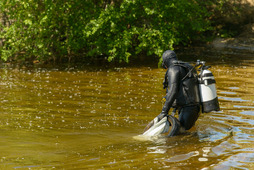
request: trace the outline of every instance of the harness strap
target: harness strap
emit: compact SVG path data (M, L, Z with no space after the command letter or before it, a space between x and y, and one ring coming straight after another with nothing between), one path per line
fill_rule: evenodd
M185 62L177 61L176 60L173 64L177 66L180 66L185 68L189 71L188 72L182 79L182 81L186 79L189 75L190 78L192 76L191 73L195 67L193 67L188 65L187 66Z

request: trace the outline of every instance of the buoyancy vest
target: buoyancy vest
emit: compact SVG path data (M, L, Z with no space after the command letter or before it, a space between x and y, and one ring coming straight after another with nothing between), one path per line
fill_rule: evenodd
M179 86L178 97L177 95L176 99L173 104L173 107L177 107L175 108L187 106L198 105L200 104L200 100L198 82L198 76L196 71L193 66L192 66L187 63L180 61L175 61L174 60L173 65L183 67L187 73L181 80ZM166 81L167 83L166 75L165 78L164 82Z

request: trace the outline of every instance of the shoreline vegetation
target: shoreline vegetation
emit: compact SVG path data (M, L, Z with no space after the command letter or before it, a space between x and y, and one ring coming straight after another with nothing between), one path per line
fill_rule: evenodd
M76 63L83 64L98 62L101 64L109 63L122 64L127 64L134 60L145 61L152 57L159 60L164 50L186 48L194 46L205 46L219 49L223 48L254 51L254 3L250 0L210 0L206 1L200 0L174 0L170 1L136 0L83 1L77 0L68 1L34 0L2 0L0 4L0 63L37 64L43 65L48 64Z

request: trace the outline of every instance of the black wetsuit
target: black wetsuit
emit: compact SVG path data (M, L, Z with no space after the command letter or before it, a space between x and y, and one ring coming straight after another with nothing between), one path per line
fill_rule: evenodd
M161 114L157 117L161 118L167 115L171 107L177 108L179 115L179 120L181 124L181 126L185 128L185 130L189 130L195 123L199 116L200 108L199 101L196 100L191 97L195 96L195 92L191 89L193 89L191 83L189 86L187 82L187 84L185 90L182 86L183 78L189 73L188 69L185 68L179 65L175 65L174 63L178 62L178 60L174 58L170 58L172 59L167 59L166 63L164 63L168 69L165 75L164 86L167 86L167 93L165 97L166 101L162 109L162 110ZM186 95L186 90L189 95L190 96ZM197 84L193 84L197 87L198 89Z

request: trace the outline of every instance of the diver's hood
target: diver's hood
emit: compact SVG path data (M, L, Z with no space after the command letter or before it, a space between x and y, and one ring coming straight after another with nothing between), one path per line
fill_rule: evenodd
M168 50L164 52L162 56L163 61L162 63L162 67L164 68L168 68L173 62L173 61L177 60L177 57L175 52L171 50Z

